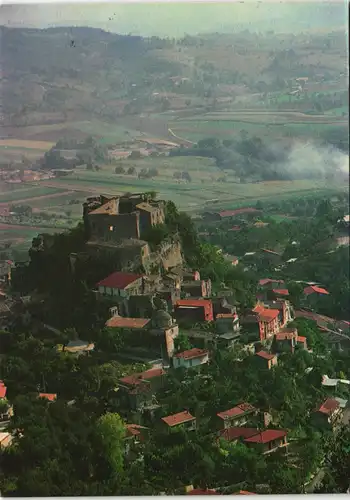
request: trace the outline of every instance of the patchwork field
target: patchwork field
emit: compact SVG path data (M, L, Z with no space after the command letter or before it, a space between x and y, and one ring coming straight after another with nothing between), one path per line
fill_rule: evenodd
M234 135L238 133L242 130L246 130L250 135L257 135L261 137L272 137L276 140L283 140L284 138L299 137L302 139L305 137L310 138L314 137L332 128L341 126L348 127L348 120L340 116L344 109L340 108L338 113L330 113L326 115L310 115L295 111L283 110L279 111L259 110L252 110L221 112L210 113L184 118L179 118L169 123L169 128L178 136L188 140L197 141L209 136L224 139Z
M9 148L32 149L38 150L45 151L49 150L55 143L45 141L25 140L19 139L0 139L0 147Z

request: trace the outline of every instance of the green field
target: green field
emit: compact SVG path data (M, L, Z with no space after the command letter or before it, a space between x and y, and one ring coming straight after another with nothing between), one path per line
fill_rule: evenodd
M99 142L107 145L125 141L131 138L140 136L140 133L134 130L126 128L121 125L112 124L95 120L90 122L88 121L76 122L72 124L73 128L85 133L94 136L99 136Z
M12 191L4 192L0 194L0 203L10 202L15 202L18 200L33 198L41 196L50 195L58 193L63 192L63 190L59 188L55 188L40 186L33 186L29 187L28 185L23 185L23 188L16 189Z

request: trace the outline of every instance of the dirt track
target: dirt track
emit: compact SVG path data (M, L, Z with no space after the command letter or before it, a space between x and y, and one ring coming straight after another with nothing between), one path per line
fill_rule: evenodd
M56 193L29 198L22 199L13 201L2 202L0 203L0 207L16 204L17 205L24 203L28 203L33 202L39 200L52 198L57 197L59 197L72 194L75 192L71 190L70 191L66 191L58 193ZM56 185L52 187L57 187L57 185Z

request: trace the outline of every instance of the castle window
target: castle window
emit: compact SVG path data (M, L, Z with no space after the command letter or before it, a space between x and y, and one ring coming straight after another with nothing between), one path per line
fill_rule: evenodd
M110 226L109 229L109 231L113 231L114 227L113 229L113 226Z

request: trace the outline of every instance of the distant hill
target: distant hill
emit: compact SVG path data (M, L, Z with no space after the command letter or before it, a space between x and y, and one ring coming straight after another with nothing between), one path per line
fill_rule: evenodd
M22 126L88 120L93 117L102 121L115 120L120 116L135 115L145 112L161 112L169 109L168 95L180 95L184 102L194 100L203 104L207 98L225 95L221 85L232 86L226 93L231 97L236 85L245 87L246 91L256 92L257 81L276 82L276 90L285 85L283 79L322 73L330 79L337 79L344 70L347 60L346 37L343 31L328 34L280 35L243 32L234 34L211 34L196 36L187 35L178 40L153 36L148 38L134 35L122 35L87 27L60 27L41 29L0 27L1 47L0 59L4 125Z

